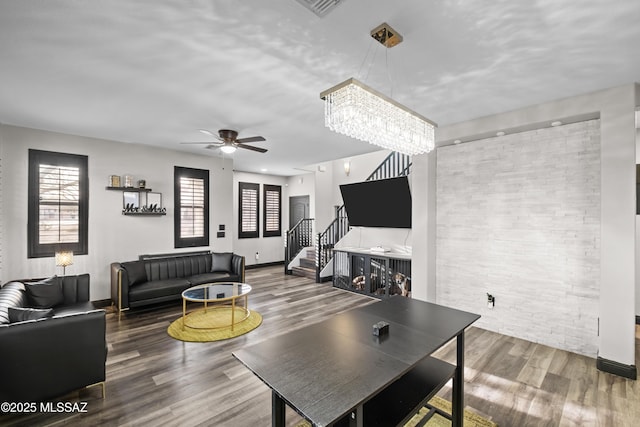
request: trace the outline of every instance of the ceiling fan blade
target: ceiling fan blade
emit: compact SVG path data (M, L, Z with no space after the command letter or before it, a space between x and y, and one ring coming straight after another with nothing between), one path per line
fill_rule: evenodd
M254 142L266 141L264 137L260 136L255 136L253 137L252 137L236 139L235 142L241 143Z
M215 137L218 137L217 134L215 134L208 130L204 129L199 129L200 132L207 135Z
M258 152L263 153L267 152L269 150L262 148L256 147L248 145L244 145L244 144L239 143L236 145L238 148L242 148Z

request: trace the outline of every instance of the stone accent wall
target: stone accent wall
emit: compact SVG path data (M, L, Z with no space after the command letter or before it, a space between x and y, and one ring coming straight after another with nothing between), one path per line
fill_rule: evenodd
M476 325L490 330L590 356L597 355L600 265L600 120L583 122L481 140L439 148L437 152L437 174L436 303L482 314ZM487 292L497 298L494 309L487 308Z

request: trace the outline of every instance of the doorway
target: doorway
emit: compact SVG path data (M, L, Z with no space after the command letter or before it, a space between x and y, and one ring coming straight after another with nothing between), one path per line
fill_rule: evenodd
M303 196L293 196L289 197L289 229L292 229L300 220L305 218L309 218L309 214L310 210L309 207L310 199L308 195Z

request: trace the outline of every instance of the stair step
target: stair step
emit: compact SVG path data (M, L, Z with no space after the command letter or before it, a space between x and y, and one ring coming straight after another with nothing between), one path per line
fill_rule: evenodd
M299 260L300 264L300 268L301 267L312 269L315 271L315 258L300 258Z
M296 276L309 278L313 280L315 280L316 276L315 268L313 269L301 267L294 266L293 268L292 266L292 274Z
M311 258L315 259L316 253L315 249L308 249L306 252L306 256L307 258Z

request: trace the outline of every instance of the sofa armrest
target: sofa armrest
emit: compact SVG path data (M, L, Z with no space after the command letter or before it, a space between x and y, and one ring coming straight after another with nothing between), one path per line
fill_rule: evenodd
M111 298L118 311L119 311L129 308L129 280L127 272L121 264L121 263L116 262L111 264Z
M87 386L105 381L105 366L107 353L106 340L106 323L104 310L93 310L88 312L12 324L0 327L0 379L0 401L27 402L36 402L54 398Z
M232 267L233 273L239 276L240 283L245 281L245 257L237 254L233 254L232 259Z

